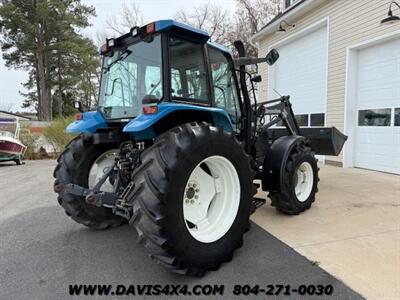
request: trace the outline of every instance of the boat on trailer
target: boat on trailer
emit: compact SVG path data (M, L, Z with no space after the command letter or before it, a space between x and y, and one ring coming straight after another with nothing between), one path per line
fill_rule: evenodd
M22 158L24 154L27 147L19 140L20 126L19 122L17 118L0 118L0 161L14 161L18 165L22 165Z

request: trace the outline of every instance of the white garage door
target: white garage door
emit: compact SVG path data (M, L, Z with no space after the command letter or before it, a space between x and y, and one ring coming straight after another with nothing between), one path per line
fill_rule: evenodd
M400 174L400 39L399 39L373 46L365 49L359 50L358 56L357 109L357 117L355 147L355 165L358 167Z
M277 98L278 96L273 89L284 95L290 95L294 111L301 126L324 126L327 78L327 34L326 25L310 32L283 45L276 47L280 54L280 58L274 66L270 68L268 95L269 99Z

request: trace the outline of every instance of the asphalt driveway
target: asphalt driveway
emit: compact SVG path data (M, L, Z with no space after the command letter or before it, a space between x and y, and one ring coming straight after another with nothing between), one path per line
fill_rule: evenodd
M334 299L363 299L360 295L279 240L256 225L246 235L244 246L236 253L233 261L222 266L218 271L209 273L201 279L185 277L168 273L149 258L142 246L136 244L136 235L133 229L127 226L104 231L94 231L75 223L65 215L63 209L58 206L55 195L52 190L54 161L34 161L18 167L13 164L0 164L0 299L60 299L69 298L68 289L69 284L162 284L187 285L192 286L200 284L225 285L224 299L234 299L232 292L235 284L244 284L265 286L279 284L289 285L293 288L302 285L333 285L333 295L325 298ZM294 299L299 298L295 293L290 296L279 296L274 298ZM263 299L263 295L245 297L245 299Z

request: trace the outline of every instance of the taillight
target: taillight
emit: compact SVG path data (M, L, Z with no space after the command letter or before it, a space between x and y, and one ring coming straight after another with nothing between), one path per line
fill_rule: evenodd
M150 105L146 106L143 106L143 113L146 114L157 114L158 112L158 106L156 105Z
M153 22L154 23L149 23L146 27L146 32L147 34L155 32L155 23Z
M78 113L76 114L75 115L75 120L79 121L77 120L83 120L83 114L82 113Z
M107 44L103 44L100 48L99 50L100 54L101 55L105 55L108 51L109 50Z

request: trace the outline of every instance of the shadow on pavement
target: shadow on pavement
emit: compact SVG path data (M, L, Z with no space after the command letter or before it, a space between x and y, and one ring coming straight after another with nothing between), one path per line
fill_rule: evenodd
M12 167L10 166L21 167L15 164L17 163L14 162L0 162L0 167Z
M333 285L334 293L328 299L362 299L362 297L280 241L254 224L252 230L246 234L244 246L237 251L232 261L224 265L217 271L208 273L202 278L193 278L172 274L166 271L149 258L144 248L136 243L136 235L133 229L126 225L121 227L104 231L95 231L75 223L65 215L62 209L56 206L51 206L33 209L4 220L0 225L1 242L0 247L0 299L57 299L68 298L68 284L163 284L187 284L191 286L198 284L225 284L224 300L234 298L232 292L235 284L245 284L265 286L269 284L279 284L290 285L294 288L302 284L310 285L314 284ZM258 294L254 299L261 299L266 297ZM302 297L295 294L291 299ZM303 299L313 299L307 296ZM250 295L245 299L252 299Z

